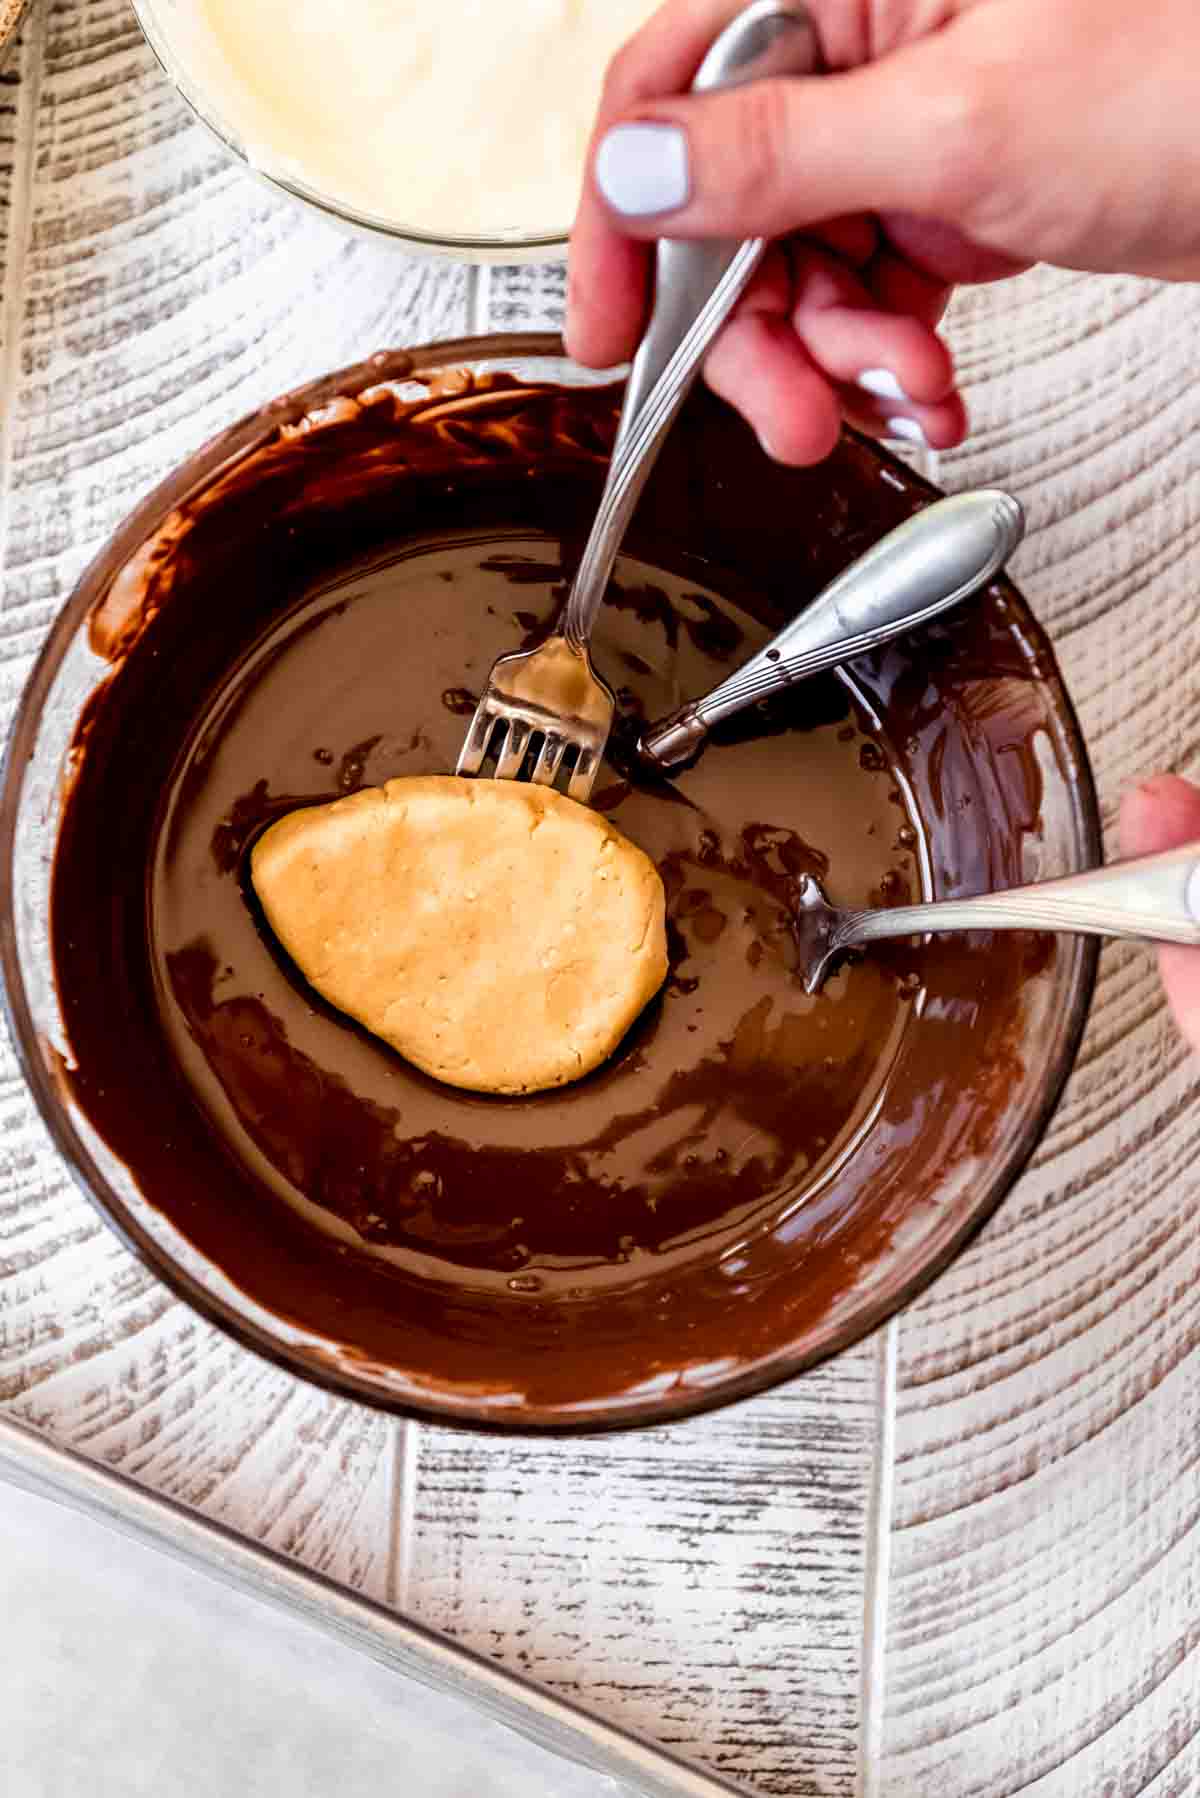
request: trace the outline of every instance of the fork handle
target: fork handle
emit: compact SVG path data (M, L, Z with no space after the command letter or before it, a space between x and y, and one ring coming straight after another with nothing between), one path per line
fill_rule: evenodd
M565 608L562 631L568 642L579 651L587 647L620 544L662 441L688 393L707 351L755 274L765 251L765 240L690 242L663 238L657 246L653 313L631 368L608 475L596 518ZM753 0L714 41L692 84L692 93L710 92L773 76L813 73L817 65L817 37L810 16L800 0Z
M978 897L841 915L829 939L830 952L873 941L946 930L1032 929L1200 946L1200 843L1193 843L1158 855L1115 863L1074 876Z
M613 455L620 456L632 426L695 317L729 267L740 245L737 240L677 240L664 237L656 245L653 312L630 369ZM765 77L813 73L818 63L816 33L803 7L774 0L748 7L713 44L695 76L690 92L700 94L737 87ZM761 257L763 241L755 240ZM676 400L676 410L687 391Z

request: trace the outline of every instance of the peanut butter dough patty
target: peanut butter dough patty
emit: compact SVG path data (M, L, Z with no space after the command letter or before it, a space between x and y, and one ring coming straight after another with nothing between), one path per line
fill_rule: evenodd
M512 782L433 776L394 780L338 801L294 812L268 829L252 851L252 879L269 924L306 979L321 995L430 1075L456 1087L502 1094L533 1092L575 1081L605 1060L664 981L667 970L664 889L654 863L599 814L546 788Z

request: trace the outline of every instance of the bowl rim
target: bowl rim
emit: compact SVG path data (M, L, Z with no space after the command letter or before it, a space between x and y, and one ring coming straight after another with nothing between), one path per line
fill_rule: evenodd
M46 697L62 660L95 598L161 519L209 481L215 472L252 451L283 425L295 424L334 397L353 396L384 381L412 379L419 370L532 356L567 360L560 335L528 331L448 339L400 351L388 351L310 381L245 416L213 437L158 483L108 539L82 572L53 622L23 687L0 763L0 998L19 1065L54 1144L84 1197L146 1267L206 1321L269 1362L298 1378L378 1411L479 1433L592 1436L677 1422L753 1397L792 1378L863 1340L931 1285L994 1214L1026 1167L1057 1107L1077 1056L1094 993L1101 944L1094 938L1080 938L1071 995L1040 1100L986 1189L951 1236L896 1284L854 1311L819 1344L790 1351L784 1346L712 1387L622 1399L598 1412L514 1413L477 1408L471 1403L365 1387L337 1364L277 1338L205 1285L169 1255L112 1189L63 1103L58 1078L33 1021L16 944L14 854L24 769L31 756ZM1102 827L1093 769L1073 702L1056 663L1044 679L1054 692L1055 711L1079 776L1076 786L1083 851L1093 866L1102 858ZM871 441L871 449L911 478L914 472Z
M527 234L445 234L432 232L361 210L309 184L267 155L253 157L231 122L219 112L206 85L195 79L175 52L160 22L156 0L130 0L137 22L162 71L198 121L222 149L238 161L252 176L341 226L424 256L494 264L566 258L568 230Z

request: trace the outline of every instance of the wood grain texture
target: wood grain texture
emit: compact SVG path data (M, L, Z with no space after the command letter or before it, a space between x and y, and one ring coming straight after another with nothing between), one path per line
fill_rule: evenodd
M481 271L477 292L480 328L493 331L532 330L561 330L566 290L566 271L562 263L532 264L486 268Z
M1077 1070L1032 1170L976 1244L900 1324L884 1747L878 1790L896 1798L930 1794L1184 1794L1200 1782L1200 1437L1200 1170L1200 1073L1166 1019L1151 957L1135 947L1105 949L1097 1001ZM977 425L970 447L944 461L946 481L1007 480L1029 505L1032 529L1017 570L1053 638L1087 732L1109 832L1122 788L1159 767L1200 774L1194 646L1200 554L1200 391L1185 376L1200 325L1200 293L1040 273L1005 290L960 300L953 330Z
M782 1794L850 1794L855 1790L863 1597L878 1376L876 1346L869 1344L792 1386L729 1411L660 1431L579 1443L521 1441L504 1445L422 1430L406 1602L423 1620L644 1734L761 1791Z

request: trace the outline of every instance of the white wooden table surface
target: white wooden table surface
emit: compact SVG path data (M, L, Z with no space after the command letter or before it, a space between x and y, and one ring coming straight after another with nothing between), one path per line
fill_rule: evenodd
M1200 1787L1200 1077L1166 1021L1148 956L1121 946L1105 950L1096 1007L1075 1076L1033 1168L984 1234L921 1302L837 1363L734 1411L659 1433L581 1443L480 1440L394 1422L302 1388L200 1324L128 1255L65 1178L5 1047L0 1054L0 1400L40 1429L280 1548L766 1793L906 1798L1180 1796ZM234 168L186 115L145 48L125 0L41 0L0 83L0 704L5 725L34 651L85 560L142 493L201 440L269 395L378 348L465 330L558 320L561 270L498 271L483 279L349 239L281 202ZM1053 636L1097 764L1106 824L1127 781L1158 768L1200 771L1200 379L1200 292L1040 273L959 303L952 330L976 424L968 449L942 460L942 479L1009 482L1029 505L1033 527L1016 572Z

